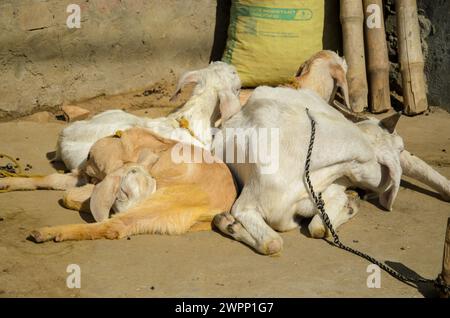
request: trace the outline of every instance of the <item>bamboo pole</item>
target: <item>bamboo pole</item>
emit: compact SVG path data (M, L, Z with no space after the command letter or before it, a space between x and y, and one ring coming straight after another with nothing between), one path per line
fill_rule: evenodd
M450 285L450 217L448 220L446 234L444 249L443 259L442 272L441 274L443 279L446 283L448 285ZM441 291L441 298L449 298L450 296L449 294L445 294Z
M391 109L389 81L389 62L383 13L383 7L382 0L364 0L365 21L364 26L366 41L367 68L369 84L369 105L371 112L376 113L386 112Z
M347 79L349 88L350 106L354 112L362 112L367 106L367 97L368 93L367 80L365 61L364 42L363 26L364 20L363 6L362 1L348 0L340 0L340 18L342 26L344 55L348 65Z
M404 105L404 110L405 114L410 115L420 114L428 109L428 105L426 93L426 85L424 73L424 61L421 47L420 34L420 30L417 11L417 4L416 0L396 0L397 27L398 39L398 49L402 78Z

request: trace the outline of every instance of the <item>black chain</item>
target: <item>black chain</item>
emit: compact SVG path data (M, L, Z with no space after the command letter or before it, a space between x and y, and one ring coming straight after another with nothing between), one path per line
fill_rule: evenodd
M432 284L446 294L449 294L449 286L445 283L440 274L436 280L408 277L400 273L383 263L377 260L369 255L352 248L346 245L341 242L338 235L334 229L328 215L325 210L325 204L320 193L316 194L310 179L310 170L311 158L315 139L316 127L316 122L311 116L307 107L306 111L311 123L311 135L305 165L305 175L308 188L323 222L331 233L333 238L333 243L325 238L323 239L332 245L333 245L356 255L361 257L378 266L393 277L409 285L417 288L419 283L423 283Z

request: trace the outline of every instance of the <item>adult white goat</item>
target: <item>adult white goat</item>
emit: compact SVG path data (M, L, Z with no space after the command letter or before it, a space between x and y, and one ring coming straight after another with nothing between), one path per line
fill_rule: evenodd
M124 130L135 127L145 128L163 137L190 144L209 150L212 142L212 136L211 127L230 117L241 109L238 97L241 85L240 79L234 67L222 62L213 62L206 68L186 73L180 78L174 97L178 95L183 87L189 83L196 83L192 96L181 109L165 117L153 119L133 115L120 110L110 110L95 116L92 119L76 122L65 128L60 134L57 145L56 159L64 162L68 170L79 169L86 160L91 146L99 139L113 134L118 130Z
M355 124L346 119L341 113L331 107L313 91L304 89L258 87L252 94L243 110L223 124L224 139L226 143L235 141L235 134L229 133L229 129L277 128L279 132L279 140L269 140L269 148L279 141L279 154L271 160L279 160L278 171L272 174L264 173L264 165L260 162L228 163L242 190L230 213L221 214L215 217L214 223L222 232L249 245L262 254L275 254L282 250L282 239L276 231L287 231L298 227L297 217L313 217L308 227L312 236L318 238L323 237L327 232L305 185L305 162L311 134L311 123L306 111L309 107L310 114L317 124L315 141L310 168L312 183L316 191L322 193L328 215L335 229L357 213L356 197L347 194L346 189L353 187L363 188L378 194L381 205L390 211L399 189L402 173L423 182L439 192L445 200L450 200L450 182L424 162L405 150L402 138L394 131L399 114L381 121L371 118ZM255 145L255 139L249 138L244 142L234 144L235 154L245 153L241 158L249 158L249 152L262 144ZM214 148L221 146L222 139L216 138Z

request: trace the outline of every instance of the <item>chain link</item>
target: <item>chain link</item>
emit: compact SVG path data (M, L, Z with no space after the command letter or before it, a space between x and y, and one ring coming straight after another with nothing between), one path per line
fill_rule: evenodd
M343 244L340 240L338 235L334 229L328 215L325 210L325 203L322 197L321 193L316 194L313 187L310 177L310 169L312 153L314 145L316 130L316 123L310 114L308 107L306 111L311 123L311 132L310 141L307 154L305 166L305 175L307 186L322 220L330 232L333 238L333 243L325 238L324 240L333 245L363 258L374 264L375 264L385 271L393 277L409 285L417 288L419 283L433 284L438 289L447 295L449 292L449 287L440 275L434 280L422 278L415 278L406 276L400 273L383 263L377 260L369 255Z

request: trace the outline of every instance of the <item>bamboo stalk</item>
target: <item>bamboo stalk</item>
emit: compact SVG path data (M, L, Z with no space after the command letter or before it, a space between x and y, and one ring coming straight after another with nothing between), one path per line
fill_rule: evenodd
M350 106L354 112L362 112L367 106L367 98L368 92L365 61L364 42L363 25L364 21L364 17L362 1L348 0L340 0L340 18L342 26L343 38L344 55L348 64L347 80L349 88Z
M441 274L443 278L447 285L450 285L450 217L448 220L446 234L444 249L443 259L442 272ZM450 296L449 294L445 294L441 292L441 298L449 298Z
M426 93L426 82L424 72L424 61L421 47L420 34L420 30L417 11L417 4L416 0L397 0L396 4L398 43L398 50L401 69L405 114L410 115L420 114L428 109L428 105Z
M385 112L391 109L389 81L389 62L383 13L383 7L382 0L364 0L365 21L364 26L366 38L367 69L369 80L369 104L370 110L374 113L378 113ZM376 8L374 12L368 9Z

